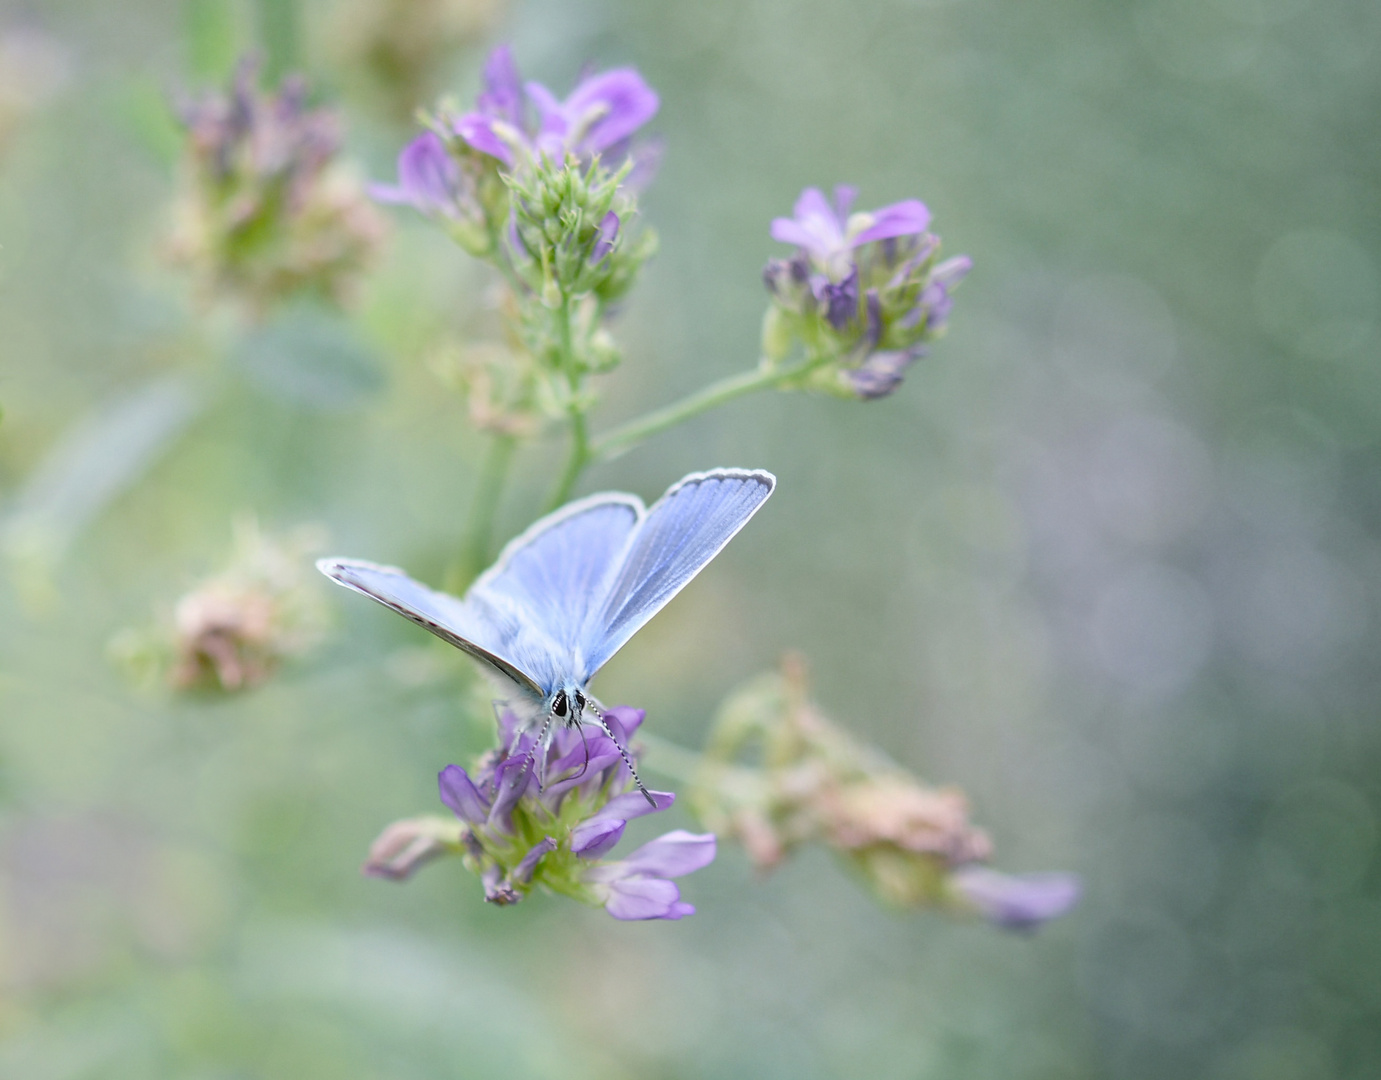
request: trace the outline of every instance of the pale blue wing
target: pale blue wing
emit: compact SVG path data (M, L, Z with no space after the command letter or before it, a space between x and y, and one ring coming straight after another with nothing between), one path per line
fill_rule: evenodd
M517 621L514 634L504 642L504 655L519 663L548 691L573 678L583 683L585 631L593 612L600 610L621 565L621 558L645 511L636 496L619 493L604 493L574 502L543 518L507 545L496 564L476 581L464 600L465 608L513 614Z
M585 624L581 646L585 665L578 678L584 683L721 551L773 492L776 480L771 473L759 470L721 469L688 476L668 491L645 515L632 535L602 604Z
M321 559L316 564L321 572L341 585L374 599L482 662L524 690L538 697L544 696L544 689L517 663L511 648L513 640L521 634L521 616L501 605L474 605L433 590L411 578L399 569L359 560Z

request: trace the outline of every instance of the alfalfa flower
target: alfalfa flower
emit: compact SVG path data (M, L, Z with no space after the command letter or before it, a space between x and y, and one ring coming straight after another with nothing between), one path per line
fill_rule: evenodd
M803 663L788 656L781 672L763 676L727 699L717 717L692 796L700 818L717 833L740 841L758 868L769 871L803 843L821 843L841 855L882 900L901 906L977 911L998 925L1028 928L1067 910L1078 897L1077 880L1068 875L1037 876L1040 880L1009 877L981 865L993 854L990 838L970 821L967 799L956 787L930 788L823 716L808 697Z
M465 865L481 879L487 901L500 905L516 904L537 886L604 909L620 920L679 919L695 909L681 898L674 879L706 866L716 857L716 837L676 830L648 842L622 858L606 858L620 841L630 820L671 807L675 796L666 792L650 792L651 803L639 792L614 740L600 730L559 728L546 745L537 745L535 732L523 730L517 717L507 709L499 716L499 746L482 756L472 770L449 764L438 776L441 800L457 817L449 829L435 819L412 819L391 825L374 844L366 873L402 879L421 863L446 852L462 855ZM644 718L642 710L616 706L603 712L605 720L625 746Z
M186 134L182 186L169 253L196 273L205 292L234 299L255 317L262 317L273 305L305 295L341 303L349 299L363 270L371 264L383 238L385 223L339 155L341 144L340 119L333 110L308 106L305 83L288 77L274 93L257 88L257 64L248 60L239 66L229 93L207 95L184 104L179 111Z
M943 332L951 307L950 293L972 266L966 255L939 262L939 239L929 232L930 212L922 202L908 199L873 211L852 211L856 189L840 185L831 203L819 189L807 188L795 204L793 218L775 218L771 226L772 239L797 246L794 257L769 260L763 276L773 300L764 325L764 350L770 361L779 361L799 346L816 365L805 385L863 399L884 397L896 389L911 361L924 354L925 343Z

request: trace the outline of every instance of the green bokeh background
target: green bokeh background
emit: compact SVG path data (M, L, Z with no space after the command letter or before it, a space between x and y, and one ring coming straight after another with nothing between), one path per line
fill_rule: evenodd
M402 216L354 323L379 360L382 387L335 408L305 408L226 371L182 283L156 256L174 180L161 93L234 56L274 4L126 0L3 8L0 27L38 26L67 50L68 81L13 131L0 154L0 523L35 498L35 470L71 426L163 375L201 376L210 403L148 471L54 552L47 598L30 562L0 583L0 1076L20 1078L859 1077L877 1078L1360 1080L1381 1074L1381 909L1377 658L1381 562L1381 130L1381 6L1361 0L1139 0L1135 2L515 2L496 28L529 75L564 90L586 62L636 64L661 94L666 161L643 206L663 245L617 328L628 361L605 385L597 427L626 418L755 361L768 223L808 184L857 183L862 206L923 197L950 252L975 258L945 338L891 399L865 405L787 395L742 400L590 473L582 485L655 495L684 472L724 464L772 468L781 487L762 515L599 679L603 700L643 705L657 734L696 746L722 696L792 646L807 654L822 707L929 780L962 785L1007 870L1078 870L1088 889L1081 907L1033 938L878 907L824 852L807 852L763 882L735 849L684 883L700 913L679 924L624 924L549 896L494 910L459 864L441 863L402 888L356 874L367 844L388 820L436 808L435 771L484 743L458 705L461 667L402 621L320 585L336 616L330 643L259 691L231 700L178 701L134 690L104 654L116 630L147 622L226 555L232 515L251 509L269 529L323 523L337 553L395 562L435 582L457 546L482 444L421 359L439 336L492 334L485 277L437 232ZM351 154L379 178L407 136L319 47L337 12L323 0L300 13L297 44L323 95L347 108ZM525 451L500 519L506 536L535 517L559 452L555 442ZM482 53L457 53L450 86L471 96ZM184 29L224 26L190 51Z

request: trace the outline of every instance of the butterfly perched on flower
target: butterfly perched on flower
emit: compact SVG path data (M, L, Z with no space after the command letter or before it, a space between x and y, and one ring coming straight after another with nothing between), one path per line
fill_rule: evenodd
M322 559L316 566L330 578L381 603L466 652L513 691L514 703L542 724L535 746L542 743L553 723L579 728L589 712L611 738L615 738L588 689L590 681L615 653L711 561L775 490L775 477L767 471L723 468L685 476L648 509L635 495L608 491L577 500L540 519L506 546L496 563L473 584L462 599L432 590L397 569L350 559ZM623 747L619 747L640 791L652 802Z

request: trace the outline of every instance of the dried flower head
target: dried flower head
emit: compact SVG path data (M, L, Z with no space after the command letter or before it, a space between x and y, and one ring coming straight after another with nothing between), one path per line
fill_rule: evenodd
M155 631L126 629L110 642L113 658L151 681L161 678L178 690L211 689L234 693L263 683L284 660L304 654L322 639L327 623L325 605L311 576L308 555L322 547L319 529L303 528L279 540L264 535L251 516L235 521L233 554L226 568L202 581L177 601L169 627Z
M1002 925L1015 926L1020 919L999 912L998 902L979 903L969 885L972 870L1013 881L977 865L993 853L990 838L970 822L966 797L956 788L930 788L823 716L809 699L804 665L799 657L787 656L780 671L760 677L727 699L718 714L692 797L699 815L714 832L738 839L759 869L770 870L803 843L823 843L848 860L882 899L901 906L961 907L981 912ZM1077 896L1077 885L1063 906L1051 903L1040 909L1048 919L1070 907ZM1039 905L1012 905L1031 915Z
M306 556L322 547L319 531L305 528L280 541L265 536L251 517L235 522L234 553L226 569L201 583L179 600L175 608L176 662L169 675L174 686L183 690L207 685L227 692L260 685L284 659L304 654L320 640L326 626L325 607L307 572L311 568Z
M672 880L706 866L715 857L716 837L677 830L665 834L619 859L605 858L620 841L628 821L672 806L672 793L650 792L654 806L639 792L614 740L601 731L560 728L546 745L538 745L532 732L523 731L515 714L505 710L499 717L500 746L482 756L471 772L452 764L439 774L440 798L457 816L452 824L433 818L411 819L391 824L374 844L364 872L402 880L419 865L441 853L461 854L467 867L481 878L487 901L500 905L515 904L537 886L605 909L620 920L679 919L694 912ZM616 706L603 712L606 723L625 746L644 718L642 710Z
M419 103L437 94L458 51L479 42L504 13L504 0L344 0L321 10L330 19L322 34L338 68L349 76L360 76L361 88L380 100L386 111L399 120L408 121Z
M240 65L229 94L211 94L183 105L180 111L187 138L182 185L170 247L172 258L194 270L208 294L232 298L257 318L277 303L306 294L342 303L349 299L362 271L372 262L384 236L385 223L357 180L339 159L340 121L335 111L307 106L305 84L298 78L286 78L276 93L264 93L256 86L257 64L247 60Z

